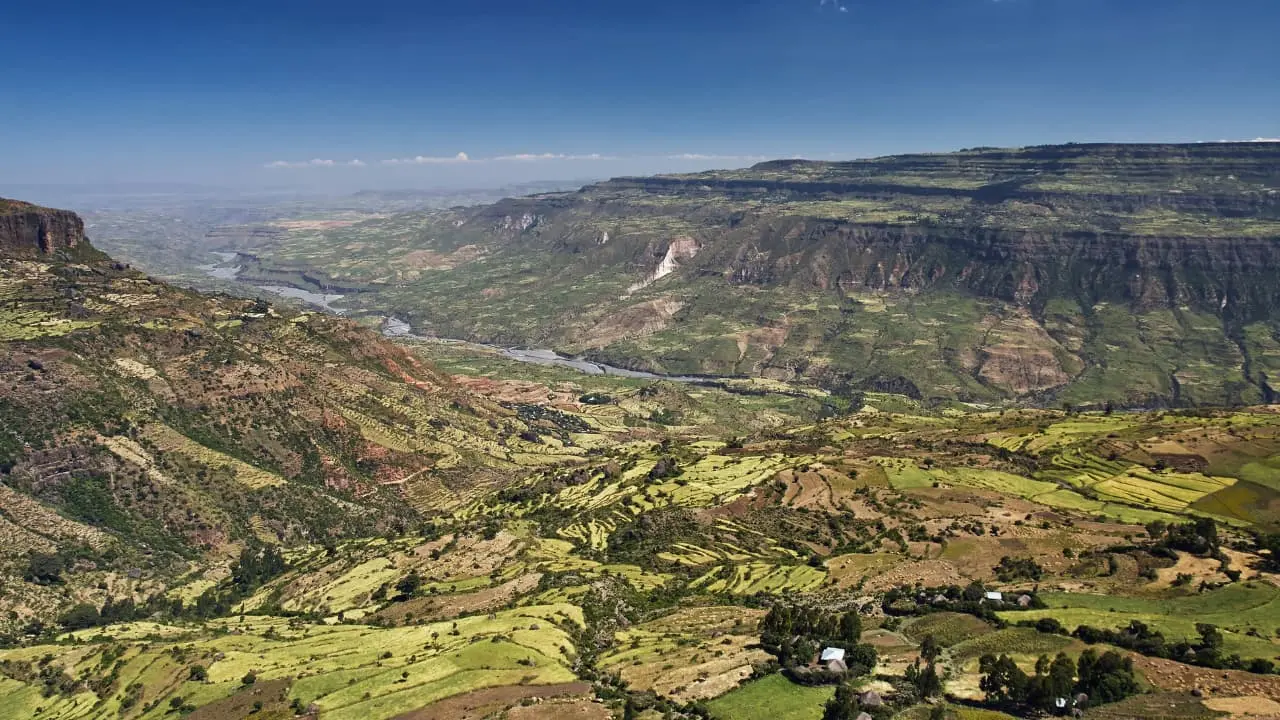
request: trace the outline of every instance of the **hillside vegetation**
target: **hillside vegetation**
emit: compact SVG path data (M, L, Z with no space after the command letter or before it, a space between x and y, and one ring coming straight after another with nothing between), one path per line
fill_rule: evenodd
M890 392L757 377L693 383L599 375L518 363L487 347L416 340L396 344L353 321L278 304L180 290L107 258L80 236L74 242L21 246L0 257L0 626L0 718L563 718L699 718L1014 717L1042 711L1063 693L1088 717L1142 717L1171 706L1188 718L1279 702L1280 410L1264 403L1229 409L1052 409L916 399L901 382ZM838 663L818 657L828 647L845 651Z

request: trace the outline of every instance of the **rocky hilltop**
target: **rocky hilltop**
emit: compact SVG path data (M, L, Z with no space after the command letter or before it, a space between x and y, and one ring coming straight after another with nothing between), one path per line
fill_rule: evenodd
M49 255L59 251L77 251L84 241L84 223L75 213L47 208L24 202L0 198L0 253L10 256Z
M900 156L848 162L774 161L739 170L612 180L571 192L510 199L487 206L401 216L288 238L269 247L247 239L233 248L255 255L245 276L362 291L347 301L357 310L402 316L424 331L501 343L551 346L616 364L661 372L810 379L830 388L899 389L921 397L984 400L1016 398L1041 403L1109 401L1128 405L1237 403L1270 399L1280 366L1280 292L1273 280L1280 268L1280 143L1223 143L1186 145L1069 145Z

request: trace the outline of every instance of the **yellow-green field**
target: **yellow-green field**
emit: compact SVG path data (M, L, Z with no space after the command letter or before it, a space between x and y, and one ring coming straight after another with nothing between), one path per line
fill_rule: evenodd
M104 675L109 667L119 666L118 679L105 697L86 690L72 697L42 698L36 688L5 680L0 685L0 718L26 719L37 716L62 720L118 717L129 686L139 681L144 691L129 707L155 706L138 717L161 718L169 711L168 700L175 696L199 706L233 694L250 672L263 681L291 679L289 695L305 706L316 702L326 718L353 719L393 717L450 696L486 687L552 684L575 679L568 666L575 652L568 632L582 624L581 610L571 604L520 608L487 617L462 618L454 622L390 629L353 625L315 625L278 618L252 616L216 622L204 628L164 628L124 625L93 633L87 643L70 646L41 646L0 652L0 660L31 663L51 654L50 664L78 677ZM208 668L206 681L190 680L190 668L196 664ZM120 661L102 660L106 652L119 653Z
M1139 621L1164 634L1167 641L1195 640L1198 636L1195 626L1199 623L1215 624L1223 633L1226 652L1238 654L1242 657L1272 659L1280 656L1280 644L1275 639L1280 628L1280 589L1267 582L1237 584L1200 594L1166 599L1094 595L1074 593L1045 593L1042 597L1050 607L1043 610L1001 613L1002 618L1012 621L1050 617L1056 619L1071 631L1081 625L1112 630L1128 626L1131 621Z

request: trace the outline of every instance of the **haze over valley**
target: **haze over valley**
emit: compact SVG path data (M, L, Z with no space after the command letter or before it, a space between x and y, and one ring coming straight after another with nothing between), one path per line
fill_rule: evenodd
M211 7L153 3L14 7L1 53L13 102L0 116L0 720L454 720L956 720L1280 718L1280 104L1275 6L1268 2L1029 0L578 3L269 2Z

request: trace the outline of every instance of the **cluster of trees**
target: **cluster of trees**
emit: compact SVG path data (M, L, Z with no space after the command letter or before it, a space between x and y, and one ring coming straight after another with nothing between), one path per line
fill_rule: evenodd
M226 584L208 590L198 597L194 606L184 609L185 613L202 618L217 617L231 613L236 604L249 597L258 589L287 570L288 566L279 550L271 545L259 550L245 548L231 570L231 576Z
M286 571L288 567L279 550L272 546L257 550L246 548L232 567L229 581L202 593L193 605L185 605L181 599L171 599L158 594L139 606L132 598L116 599L108 598L101 607L86 603L77 604L59 618L59 625L68 630L78 630L147 618L159 614L180 617L184 616L206 618L229 614L237 603L253 594L258 588Z
M1239 669L1261 674L1277 673L1276 665L1270 660L1259 658L1246 661L1236 655L1225 655L1223 651L1224 637L1215 625L1204 623L1197 624L1198 641L1181 640L1169 643L1162 633L1135 619L1128 627L1114 630L1096 628L1083 625L1078 627L1072 635L1089 644L1105 643L1132 650L1148 656L1163 658L1189 664L1218 669ZM1060 624L1056 629L1046 622L1047 631L1062 631Z
M682 421L682 414L677 411L665 408L654 410L650 415L649 420L656 424L668 426L677 425Z
M1042 655L1037 662L1034 675L1029 676L1007 655L996 656L988 654L979 659L981 676L980 685L990 704L1007 708L1025 708L1051 712L1063 709L1058 706L1059 700L1065 700L1066 707L1079 706L1078 697L1083 695L1083 703L1096 706L1121 700L1139 692L1140 688L1133 670L1132 660L1112 650L1100 655L1091 649L1082 653L1078 662L1061 652L1052 660Z
M1274 534L1262 533L1256 536L1256 549L1261 557L1261 569L1269 572L1280 573L1280 533Z
M50 698L56 695L70 697L82 690L82 684L67 673L63 667L53 664L47 656L38 662L7 660L0 660L0 675L24 683L41 686L41 697Z
M1024 579L1036 581L1040 580L1043 574L1043 568L1031 558L1015 558L1008 556L1003 556L998 565L993 568L997 578L1003 582L1011 582Z
M806 683L835 681L847 675L867 675L875 666L878 657L873 646L859 642L862 632L861 618L856 610L837 612L811 607L780 604L772 607L760 623L761 645L768 652L776 657L779 663L793 680ZM845 673L827 674L820 672L796 672L800 668L808 664L826 647L835 647L845 650L844 662L847 669Z
M1209 518L1198 518L1192 522L1181 524L1171 524L1160 521L1154 521L1146 525L1147 534L1153 539L1156 548L1186 552L1202 557L1215 557L1220 555L1220 539L1215 521Z
M87 560L94 563L114 560L114 554L100 554L88 545L66 545L53 553L35 552L29 553L26 566L23 570L23 577L25 581L41 585L58 585L64 582L63 573L73 568L79 560Z
M123 622L129 622L155 613L161 609L152 603L139 607L131 597L116 601L109 597L100 608L86 603L78 604L59 618L59 624L66 629L71 631Z
M415 596L424 584L424 580L416 569L412 570L393 585L385 582L371 593L370 600L381 602L387 599L389 589L394 588L396 595L392 596L392 601L399 602L408 600Z

